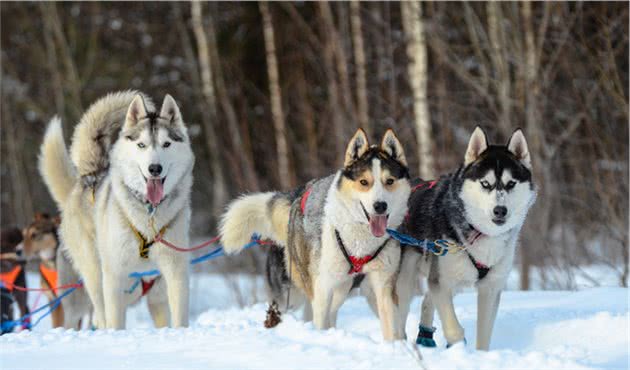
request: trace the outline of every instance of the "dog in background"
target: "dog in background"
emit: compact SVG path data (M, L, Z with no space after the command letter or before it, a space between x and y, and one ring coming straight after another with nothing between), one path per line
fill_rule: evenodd
M26 259L38 258L41 287L45 289L54 289L45 291L46 296L50 302L64 291L56 291L55 287L76 283L80 278L60 245L58 234L58 228L61 221L59 216L52 217L45 213L36 213L32 222L23 230L24 240L24 251ZM91 315L91 303L84 289L77 289L66 297L51 314L52 328L59 327L80 329L83 317Z
M0 241L0 315L2 324L2 334L14 331L14 326L5 324L15 319L13 309L13 304L17 302L21 318L30 312L27 303L27 292L25 291L14 289L14 286L27 287L25 272L24 266L26 262L22 256L22 242L23 238L22 233L18 228L12 227L1 230ZM28 320L22 328L31 328Z

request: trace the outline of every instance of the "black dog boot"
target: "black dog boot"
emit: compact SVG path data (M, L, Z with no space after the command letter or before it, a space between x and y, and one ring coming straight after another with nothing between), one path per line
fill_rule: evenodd
M419 329L418 335L415 343L424 347L436 347L436 343L433 338L433 335L436 329L435 327L428 328L420 324Z

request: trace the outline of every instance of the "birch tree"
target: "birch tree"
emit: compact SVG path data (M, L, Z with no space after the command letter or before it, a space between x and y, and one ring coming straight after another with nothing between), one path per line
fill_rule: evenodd
M293 184L289 167L288 154L289 156L286 134L286 130L279 83L279 76L275 46L275 41L273 25L268 3L265 1L261 1L259 6L263 22L263 30L265 46L267 67L271 105L271 110L274 128L276 142L278 171L281 187L288 190Z
M357 105L358 121L359 125L365 130L368 137L372 137L371 128L369 122L368 104L365 55L362 31L362 23L360 13L360 4L358 0L352 0L350 4L353 47L356 70L357 98Z
M212 195L213 199L213 211L219 213L228 197L225 178L221 164L220 149L214 124L217 120L217 104L215 91L213 83L207 36L203 28L202 13L202 3L194 1L191 4L192 27L195 35L198 53L198 62L201 75L201 83L202 93L208 106L209 120L204 120L204 127L206 147L210 156L210 164L212 173L213 187Z
M413 104L419 160L419 174L422 179L434 179L434 166L432 132L427 95L428 67L427 50L420 1L401 2L401 9L404 31L407 38L408 73L413 97Z

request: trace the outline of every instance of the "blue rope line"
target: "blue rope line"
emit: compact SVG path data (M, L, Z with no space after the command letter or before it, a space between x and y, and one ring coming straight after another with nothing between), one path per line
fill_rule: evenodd
M11 330L16 326L24 324L29 318L49 307L49 310L36 320L31 326L32 327L36 326L43 318L51 314L60 304L62 299L70 294L77 289L77 287L73 287L68 289L62 294L45 305L31 312L16 320L2 322L1 327L2 331L7 331ZM81 284L82 280L80 279L76 284Z
M161 274L158 269L155 269L142 272L134 272L129 274L128 277L136 280L128 290L124 291L129 294L133 293L140 283L143 277L152 276L156 276ZM216 249L208 253L198 257L190 261L191 266L205 261L214 259L226 255L222 246L218 246ZM260 238L257 234L253 234L250 242L243 247L243 251L257 245L259 246Z
M397 240L402 244L417 247L429 251L438 255L442 256L446 255L449 251L448 245L446 240L440 239L433 241L426 239L417 239L411 236L397 231L393 229L387 229L387 231L391 236L393 238Z

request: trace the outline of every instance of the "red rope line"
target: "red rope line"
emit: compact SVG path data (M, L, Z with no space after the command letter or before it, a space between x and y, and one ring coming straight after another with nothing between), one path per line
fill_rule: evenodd
M193 247L185 248L179 247L169 242L162 238L162 235L158 233L158 234L155 238L155 242L158 242L170 248L180 252L190 252L198 250L206 247L218 241L221 237L220 235L213 238L208 241Z
M13 284L9 284L8 289L15 289L19 291L25 291L23 292L34 291L42 292L45 291L51 291L61 289L79 288L83 287L83 284L73 283L75 284L69 284L51 288L28 288L20 286Z

